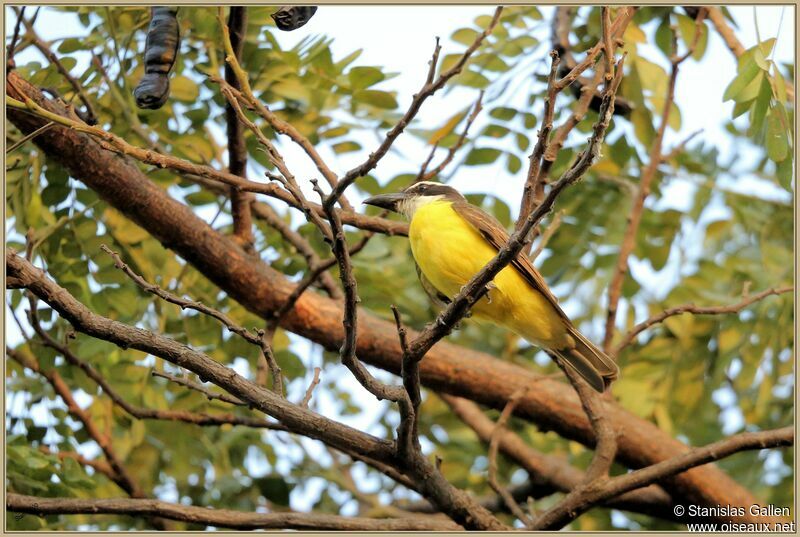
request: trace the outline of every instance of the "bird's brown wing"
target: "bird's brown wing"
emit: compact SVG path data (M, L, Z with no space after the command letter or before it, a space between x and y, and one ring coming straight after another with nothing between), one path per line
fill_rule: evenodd
M467 202L459 201L452 204L452 208L486 239L488 243L498 251L508 243L509 236L504 227L493 217L481 209ZM531 260L521 251L512 261L510 265L514 267L532 287L547 299L562 318L567 322L567 326L571 326L571 322L560 307L557 299L548 288L544 279L536 269Z
M548 288L543 278L534 267L531 260L521 251L510 263L526 281L548 301L563 320L567 331L573 339L573 343L563 349L550 349L561 358L563 363L575 370L596 390L602 393L619 375L619 369L615 362L578 331L560 307L556 298ZM509 235L497 220L482 210L466 202L453 202L452 208L486 239L488 243L498 250L508 243Z

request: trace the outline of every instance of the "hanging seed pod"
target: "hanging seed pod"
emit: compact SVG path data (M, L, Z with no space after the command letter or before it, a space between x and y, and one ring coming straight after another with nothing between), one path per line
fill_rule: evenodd
M147 35L144 55L145 73L142 79L134 90L134 96L138 107L148 109L158 109L165 103L169 96L170 87L169 80L169 74L176 62L180 38L179 26L177 19L178 7L152 7L151 12L151 20Z
M298 29L307 23L317 10L317 6L284 6L271 15L279 30L290 31Z

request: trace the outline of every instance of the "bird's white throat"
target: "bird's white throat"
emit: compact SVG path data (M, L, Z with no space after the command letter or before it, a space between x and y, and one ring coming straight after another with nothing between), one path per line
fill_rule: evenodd
M440 200L444 199L445 195L435 195L431 196L414 196L404 200L399 203L397 209L400 213L404 215L407 219L411 220L415 212L422 207Z

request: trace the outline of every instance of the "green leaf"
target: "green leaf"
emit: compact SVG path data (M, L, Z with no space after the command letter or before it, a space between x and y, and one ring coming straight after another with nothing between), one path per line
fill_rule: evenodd
M67 38L62 41L58 48L58 51L63 54L72 53L84 49L85 47L84 43L80 40L76 38Z
M698 30L698 26L695 20L685 15L677 14L679 32L688 50L694 42L696 34ZM692 53L692 57L696 60L702 59L708 44L708 28L704 22L701 22L699 26L700 33L697 39L696 45Z
M779 102L784 103L788 102L788 99L786 91L786 87L784 78L777 65L774 65L773 70L773 75L775 95L776 98Z
M292 488L281 476L268 476L254 479L256 485L263 496L268 500L279 505L288 506L289 504L290 493Z
M465 164L470 165L483 165L490 164L497 160L501 152L499 149L489 148L474 148L468 155L465 161Z
M482 135L487 136L494 138L500 138L504 137L510 133L510 129L501 125L492 124L485 127L482 132Z
M760 90L751 110L750 121L750 125L748 131L748 136L758 138L764 130L765 125L764 120L769 107L772 96L772 88L767 77L763 77L762 80Z
M738 102L748 102L756 98L761 87L761 83L765 78L766 76L763 71L759 71L753 80L744 88L738 93L734 99Z
M644 144L649 146L655 138L655 129L652 122L652 118L649 112L645 111L642 107L636 107L631 114L631 118L637 138Z
M767 72L769 71L769 64L764 54L760 48L756 48L753 53L753 58L757 66L764 71Z
M669 77L664 69L659 65L637 56L634 64L637 71L643 88L652 92L652 95L659 97L666 97Z
M480 34L477 30L470 28L463 28L458 30L451 35L451 39L456 42L462 44L469 46L475 41Z
M459 75L454 79L454 83L460 85L478 89L484 89L489 85L491 81L481 73L471 69L468 69Z
M754 61L744 64L739 70L739 72L726 89L723 95L723 101L734 100L741 102L744 100L737 98L739 95L756 77L761 72L757 65Z
M791 184L793 176L793 158L785 158L777 164L776 175L779 183L786 191L791 191Z
M271 93L286 99L307 103L310 99L310 93L308 87L299 81L290 79L272 84L269 89Z
M398 104L395 97L391 94L387 92L376 90L363 90L353 93L353 99L382 109L393 109L397 108Z
M777 112L773 108L767 116L766 141L765 140L768 157L775 162L780 162L787 158L789 146L786 131Z
M467 108L455 114L440 128L433 133L428 140L428 145L435 145L441 141L446 136L453 132L455 128L465 116L467 112Z
M331 146L335 153L340 154L350 152L357 151L361 149L361 145L356 142L352 141L345 141L345 142L334 144Z
M507 153L507 158L506 165L507 169L511 174L515 174L519 172L521 168L522 164L520 158L515 155L511 153Z
M672 31L670 25L669 17L665 17L657 29L655 35L655 42L659 49L668 57L672 54Z
M374 67L369 67L355 66L348 73L348 78L353 90L363 90L385 79L383 72L379 69Z
M516 109L508 107L495 107L490 110L489 115L493 118L505 121L509 121L515 117L517 113L518 113Z
M186 201L190 204L196 206L200 206L209 204L214 203L218 201L218 197L213 192L204 189L197 192L191 193L185 196Z
M197 84L187 77L180 75L172 78L170 82L170 97L181 102L193 103L198 100L199 93L199 89Z

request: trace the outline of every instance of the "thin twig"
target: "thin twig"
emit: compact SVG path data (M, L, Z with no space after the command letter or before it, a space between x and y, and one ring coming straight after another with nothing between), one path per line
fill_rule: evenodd
M627 225L620 248L614 271L608 290L608 302L603 345L603 351L610 352L619 301L624 281L628 268L628 259L635 246L636 239L644 208L645 201L650 194L651 184L662 161L662 150L664 138L669 121L669 116L674 105L675 89L680 64L687 59L696 46L701 29L702 19L696 26L695 37L691 45L683 56L677 56L677 34L673 30L673 53L671 57L671 68L666 97L661 114L660 124L650 150L648 163L642 170L640 183L630 211L627 218Z
M610 11L612 9L608 6L601 6L602 22L602 29L603 47L605 59L605 79L606 83L610 82L613 78L614 62L614 48L612 44L612 35Z
M421 169L414 182L428 181L441 173L450 163L459 149L463 146L467 139L468 132L482 109L482 100L484 95L484 91L481 91L466 122L465 126L458 139L448 150L447 154L438 165L428 172L427 167L430 163L439 144L434 145L429 157Z
M277 430L287 430L281 425L261 419L231 414L210 414L168 409L159 410L135 406L126 401L109 383L99 372L69 349L66 343L62 344L56 341L41 327L35 309L29 313L29 321L44 345L51 348L62 355L70 364L82 370L86 376L93 380L114 403L134 418L141 419L150 419L166 421L179 421L200 426L236 425Z
M22 6L19 12L17 12L17 17L11 41L8 46L7 51L7 69L11 69L15 66L14 61L15 50L18 42L21 27L24 17L26 6Z
M95 125L98 120L97 114L91 102L80 83L70 73L64 66L59 59L46 43L41 39L35 31L32 22L24 20L20 11L17 11L18 16L25 26L27 35L32 43L65 78L76 93L84 105L86 110L84 118L85 122L90 125Z
M294 308L297 302L306 290L323 274L332 267L338 263L337 259L335 257L318 262L315 266L309 268L309 270L278 309L272 315L270 321L268 321L268 331L274 331L285 315ZM353 256L364 248L374 233L368 232L360 241L349 249L349 255Z
M357 284L352 272L352 266L344 232L338 215L332 205L323 204L331 228L333 240L331 246L335 258L339 267L340 277L344 290L344 314L342 322L345 333L344 340L339 352L340 360L353 374L362 386L380 400L388 400L396 402L402 398L403 392L398 387L385 385L379 381L367 370L356 356L356 347L358 310L357 305L360 300L357 294ZM311 181L321 200L325 199L325 195L316 180Z
M739 302L734 304L723 306L696 306L691 303L681 305L670 308L650 317L644 321L636 325L625 335L620 343L615 348L612 354L617 355L625 348L634 342L640 333L657 324L662 322L670 317L686 313L691 313L697 315L713 315L735 313L739 312L748 306L765 298L771 295L778 295L793 291L795 287L790 286L779 288L771 288L750 296Z
M507 489L499 484L497 480L497 457L500 444L500 440L505 430L506 425L514 410L517 404L524 395L528 391L529 387L525 387L513 394L509 399L499 418L496 423L490 436L488 456L488 480L492 489L501 496L509 509L527 528L531 527L532 521L529 515L525 513Z
M690 141L703 132L703 129L698 129L690 134L685 138L668 153L661 155L661 162L666 162L674 158L682 152Z
M530 481L523 496L512 491L512 497L521 502L525 497L542 498L557 492L568 493L586 481L585 472L571 465L563 458L542 453L533 449L521 437L508 430L499 435L499 448L505 456L517 463L528 472ZM655 484L609 499L604 505L618 509L631 511L664 518L674 517L674 504L669 494ZM469 400L445 394L439 394L455 415L474 431L482 441L488 444L495 430L496 424L484 414L477 404Z
M582 407L590 422L595 436L595 452L591 462L586 470L582 486L593 486L598 482L607 479L616 454L617 446L617 434L611 424L603 407L605 400L603 396L594 390L572 369L552 354L551 357L563 371L578 394ZM571 493L581 493L578 488Z
M102 460L97 460L89 459L76 452L63 451L51 452L47 447L43 445L39 447L40 451L46 454L56 456L62 461L66 459L72 459L84 466L88 466L92 468L96 471L103 474L112 481L114 481L119 478L109 464Z
M276 147L252 121L246 116L233 92L233 88L224 83L220 82L223 94L227 100L228 104L233 108L239 119L256 137L259 143L265 150L270 161L279 171L281 175L274 175L267 171L267 176L272 180L276 180L288 190L302 209L307 219L319 229L326 241L331 241L330 230L319 215L311 208L294 176L289 169L283 157Z
M314 373L313 378L306 391L303 399L300 404L301 407L307 408L312 398L313 392L316 387L320 382L321 367L314 367Z
M529 256L531 261L535 261L545 248L550 240L561 224L564 213L563 210L556 213L545 230L542 234L536 247Z
M198 301L185 299L167 291L156 285L148 282L141 276L134 272L122 259L118 254L103 244L101 249L112 257L116 268L121 270L139 287L145 291L155 295L165 301L179 306L183 309L192 309L217 320L231 332L236 334L249 343L258 347L264 355L275 375L273 375L273 391L279 394L283 393L281 375L270 346L266 342L260 332L251 332L236 323L224 313Z
M465 50L452 67L446 71L439 74L435 81L428 82L415 94L409 107L403 116L387 134L377 149L371 153L365 162L348 171L342 178L322 205L333 205L350 185L357 179L364 176L376 167L378 163L390 149L397 138L416 115L427 98L434 94L440 89L452 78L461 73L472 55L492 32L499 21L504 7L497 7L493 16L487 28L477 36L471 45ZM433 56L432 65L438 56L439 45L437 40L437 46Z
M236 398L223 393L215 393L210 391L206 387L199 383L194 382L188 379L167 373L154 370L150 372L152 376L163 378L167 380L203 394L208 400L217 400L238 406L247 406L247 404Z
M573 496L570 502L562 502L546 512L534 522L534 530L552 530L561 528L598 503L635 489L657 482L695 467L725 458L740 451L764 449L794 445L794 428L790 426L779 429L757 432L747 432L738 434L700 448L693 448L682 454L650 466L610 479L601 486L584 488L580 495Z
M28 141L33 139L37 136L41 134L46 131L54 125L52 121L45 124L41 127L30 133L22 138L6 149L6 154L9 154L19 147L26 143Z
M308 138L303 135L291 124L279 118L260 100L256 98L249 83L248 75L242 68L239 62L239 56L235 54L232 40L227 26L224 22L222 16L223 8L219 7L218 18L223 32L223 44L226 51L226 69L230 68L231 73L238 83L238 87L232 87L230 93L234 100L240 100L249 108L255 111L271 125L275 132L288 136L296 145L300 146L316 166L318 170L332 188L337 187L338 179L336 175L324 161ZM343 209L352 210L352 206L343 197L339 202ZM222 82L218 78L212 76L211 80L218 83Z

